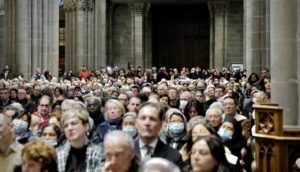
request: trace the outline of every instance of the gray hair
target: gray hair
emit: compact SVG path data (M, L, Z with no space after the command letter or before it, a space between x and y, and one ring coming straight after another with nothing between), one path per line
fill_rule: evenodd
M154 171L165 172L180 172L180 171L179 167L175 165L175 164L168 160L163 158L161 158L155 157L157 158L152 158L144 164L142 168L142 172L150 172Z
M123 119L129 116L131 116L135 118L137 117L137 113L135 112L128 112L124 114Z
M64 110L65 112L66 108L69 108L73 107L76 102L75 100L69 99L65 99L62 103L61 106L63 112ZM70 109L67 109L68 110Z
M221 102L218 101L213 103L209 106L209 110L211 108L216 108L220 110L222 114L224 111L223 106Z
M205 116L207 119L207 114L212 111L215 112L221 116L222 116L222 110L216 107L209 107L211 108L207 109Z
M111 132L110 132L105 135L104 142L104 148L106 144L107 145L120 143L124 145L125 145L126 148L134 151L135 149L134 145L134 141L132 137L127 133L120 130L116 130Z

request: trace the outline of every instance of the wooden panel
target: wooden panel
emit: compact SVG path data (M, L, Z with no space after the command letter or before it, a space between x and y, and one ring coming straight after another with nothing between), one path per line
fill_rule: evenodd
M190 67L197 65L204 68L209 68L209 16L208 9L206 4L200 4L198 5L183 5L179 6L173 5L172 6L156 5L152 6L153 22L153 65L157 66L176 67L178 68L183 66Z

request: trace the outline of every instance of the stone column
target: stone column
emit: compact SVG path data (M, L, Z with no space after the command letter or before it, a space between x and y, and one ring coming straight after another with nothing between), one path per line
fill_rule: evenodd
M107 7L106 0L98 0L96 1L95 2L95 12L94 27L95 33L94 37L95 41L94 52L94 60L93 62L94 68L98 68L101 66L105 66L107 62L107 44L106 39L107 41L106 33L107 35L107 28L106 30L107 24L106 18L107 16Z
M5 38L4 34L5 36L4 24L5 26L4 13L5 15L4 8L4 0L0 0L0 61L4 63L5 62L4 53ZM3 66L0 66L0 70L1 68Z
M142 3L133 3L135 4L130 4L129 6L132 16L132 32L133 50L132 55L133 53L133 61L132 61L135 66L145 66L144 53L144 11L145 5Z
M94 41L93 24L94 23L93 19L94 0L65 0L64 5L65 12L66 16L66 55L66 69L70 69L74 71L74 73L78 72L81 66L85 65L89 68L93 66L92 61L93 61L94 53L93 49Z
M209 9L210 13L210 34L211 38L210 43L210 68L212 68L216 67L221 69L224 65L226 56L226 36L227 20L228 6L227 2L223 1L209 1L208 4Z
M144 52L145 58L145 66L143 67L151 67L152 65L152 60L153 54L152 56L153 51L152 46L152 14L150 8L151 8L151 4L149 2L146 6L145 11L145 37L144 35L145 41L145 54Z
M244 28L243 39L243 45L244 43L243 52L244 56L243 57L244 66L248 73L248 74L252 73L252 65L250 65L252 61L252 57L251 44L251 23L252 10L250 9L254 8L251 4L252 0L245 0L244 3L244 25L243 30Z
M272 102L278 103L284 107L284 125L289 126L293 126L299 128L299 122L300 118L299 113L299 70L299 36L298 30L299 30L299 0L291 0L284 3L280 0L270 0L270 29L271 27L270 34L271 65L272 87L272 91L271 98Z
M261 69L266 67L268 68L270 67L269 40L270 31L269 22L269 11L268 4L269 0L248 0L244 2L244 13L245 18L244 19L245 27L244 43L246 44L245 51L245 58L246 58L244 62L248 73L253 73L251 72L259 73Z
M50 59L48 58L49 63L47 67L53 76L54 76L58 77L59 61L59 6L57 2L55 1L48 1L49 3L50 9L50 13L51 19L50 17L49 21L51 24L49 35L50 35L49 50L50 51L49 54Z
M15 9L17 9L15 12L16 21L15 26L16 24L16 32L15 39L16 37L15 44L16 48L15 50L16 56L14 63L14 67L17 71L22 73L26 79L31 77L31 46L31 30L30 17L29 15L31 11L31 3L28 1L20 0L16 0Z
M7 63L11 66L13 71L17 73L21 72L28 81L35 71L36 67L41 67L43 70L48 69L53 76L58 76L58 5L57 1L46 1L34 0L30 1L18 0L10 1L12 0L4 0L7 8L7 15L5 15L6 31L5 38L6 42L5 49L6 54L5 57Z

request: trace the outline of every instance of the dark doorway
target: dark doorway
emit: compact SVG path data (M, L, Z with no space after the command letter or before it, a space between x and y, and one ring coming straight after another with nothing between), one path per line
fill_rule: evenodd
M204 68L209 68L209 32L210 34L209 25L210 27L209 20L210 20L208 8L206 3L193 5L152 5L152 20L153 50L153 59L152 64L158 67L165 66L169 68L174 67L178 68L185 67L191 67L198 66Z

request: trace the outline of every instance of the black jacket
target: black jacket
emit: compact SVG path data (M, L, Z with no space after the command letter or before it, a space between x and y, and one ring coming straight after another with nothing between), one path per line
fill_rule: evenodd
M165 144L159 139L157 143L156 148L155 147L154 152L151 157L157 157L164 158L172 162L178 166L181 167L183 163L182 158L179 152L176 150ZM139 141L138 138L135 142L135 148L136 154L139 158L141 157L139 145Z

